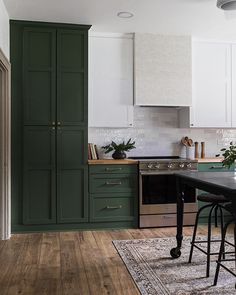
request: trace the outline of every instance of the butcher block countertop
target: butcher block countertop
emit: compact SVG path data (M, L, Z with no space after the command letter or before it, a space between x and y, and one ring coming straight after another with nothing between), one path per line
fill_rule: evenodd
M211 158L200 158L196 159L198 160L198 163L211 163L215 162L213 163L218 163L222 162L223 158L224 157L215 157Z
M88 164L91 165L106 164L104 165L110 164L114 165L115 164L121 165L130 164L128 165L132 164L136 164L137 166L138 162L137 160L127 159L122 160L106 159L100 159L98 160L88 160Z
M116 164L120 165L131 164L138 164L138 162L137 160L127 159L122 160L106 159L101 159L97 160L88 160L88 164L91 165L97 165L102 164L107 165L111 164L112 165ZM218 163L222 162L223 158L221 157L213 157L211 158L201 158L195 159L199 162L197 163Z

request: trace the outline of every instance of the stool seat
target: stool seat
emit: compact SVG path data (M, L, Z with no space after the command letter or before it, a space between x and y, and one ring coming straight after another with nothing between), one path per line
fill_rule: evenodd
M229 201L222 195L208 194L202 194L197 196L197 200L202 201L208 203L225 203Z

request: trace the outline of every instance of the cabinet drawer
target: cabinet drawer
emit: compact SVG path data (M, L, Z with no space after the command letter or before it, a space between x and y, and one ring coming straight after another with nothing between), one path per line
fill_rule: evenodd
M234 165L231 166L229 170L228 168L223 166L222 163L215 163L211 162L213 163L202 163L198 164L198 171L209 172L216 172L233 171L234 169Z
M108 173L106 174L115 173L117 174L122 173L137 173L137 165L94 165L90 165L89 170L90 174L101 173Z
M93 196L91 196L90 201L90 221L92 222L111 221L132 221L134 218L134 198L127 197L121 196L123 197L111 197L113 198L99 196L99 197Z
M135 191L137 188L137 176L135 175L123 174L122 175L116 174L104 175L100 175L96 174L98 175L90 175L89 185L89 189L90 193L99 193L122 192L126 192L126 193Z

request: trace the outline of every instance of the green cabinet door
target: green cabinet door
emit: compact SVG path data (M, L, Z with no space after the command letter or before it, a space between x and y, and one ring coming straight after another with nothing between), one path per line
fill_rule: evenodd
M67 223L88 222L88 182L87 155L87 131L79 127L62 127L57 129L57 201L58 199L57 208L57 223Z
M55 120L55 105L56 83L56 30L54 29L34 28L28 27L24 29L23 36L23 87L24 115L24 125L51 125Z
M23 224L51 224L56 222L56 207L55 184L55 130L49 127L43 126L26 126L24 129L24 168L23 179L24 183L23 200Z
M57 122L62 125L74 125L86 127L87 125L88 110L87 101L87 74L88 76L87 67L87 55L88 45L87 31L71 30L58 30L57 33Z

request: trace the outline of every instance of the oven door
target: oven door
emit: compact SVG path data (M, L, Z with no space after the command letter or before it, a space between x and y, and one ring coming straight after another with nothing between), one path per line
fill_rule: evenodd
M140 214L150 215L155 214L167 214L176 213L177 192L176 187L176 181L174 171L152 172L147 172L140 172L140 177L139 181L140 187L139 192ZM186 186L184 190L185 196L185 201L184 212L196 212L196 190L190 187Z

